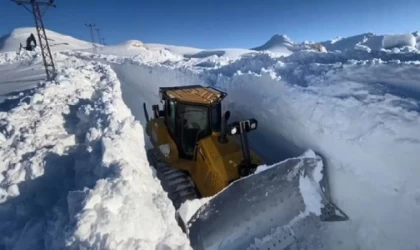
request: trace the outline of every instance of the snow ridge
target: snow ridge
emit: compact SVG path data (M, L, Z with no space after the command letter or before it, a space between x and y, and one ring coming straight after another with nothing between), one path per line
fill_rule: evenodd
M0 183L0 247L11 248L24 248L30 245L32 249L84 248L103 249L190 249L188 241L175 221L175 211L148 163L145 152L142 126L134 119L122 100L120 83L110 67L96 62L85 62L76 58L60 55L57 66L60 72L55 82L48 82L38 88L32 96L28 96L7 112L0 112L0 153L2 157Z

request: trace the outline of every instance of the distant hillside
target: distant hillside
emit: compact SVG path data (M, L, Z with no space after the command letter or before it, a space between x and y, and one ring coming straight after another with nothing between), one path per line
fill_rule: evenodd
M73 37L61 34L50 30L46 30L49 41L50 46L53 51L69 50L73 50L88 49L92 47L91 43L86 41L80 40ZM0 37L0 52L16 51L19 50L19 46L21 43L24 47L26 45L26 41L32 32L33 33L38 43L38 39L36 29L32 27L27 28L18 28L14 30L10 33Z

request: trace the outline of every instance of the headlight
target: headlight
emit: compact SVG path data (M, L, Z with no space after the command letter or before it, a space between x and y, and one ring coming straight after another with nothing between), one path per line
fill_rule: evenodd
M256 125L257 127L256 123L251 123L250 127L252 130L256 129Z
M236 127L232 127L230 133L233 135L237 133L237 128Z
M258 121L256 119L252 118L253 119L249 119L249 130L254 130L256 129L258 125Z

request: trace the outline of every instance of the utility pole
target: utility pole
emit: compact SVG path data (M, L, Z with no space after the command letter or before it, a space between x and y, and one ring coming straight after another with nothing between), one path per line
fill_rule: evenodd
M105 40L105 38L101 38L102 40L102 44L105 45L106 45Z
M55 77L56 71L52 55L45 30L43 22L42 17L46 11L50 6L56 7L54 0L43 0L45 1L37 0L11 0L18 5L23 7L33 14L35 21L36 28L39 41L39 45L41 49L41 53L43 58L43 61L47 77L47 80L51 80ZM47 7L41 12L41 6ZM27 7L31 5L31 8Z
M94 27L97 25L95 24L85 24L85 26L89 27L91 36L91 40L93 49L93 52L96 53L95 37L94 36Z

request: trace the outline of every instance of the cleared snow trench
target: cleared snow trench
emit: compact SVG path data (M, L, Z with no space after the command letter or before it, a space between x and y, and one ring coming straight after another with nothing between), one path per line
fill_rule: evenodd
M330 224L325 233L331 237L327 249L395 249L399 248L414 249L420 246L415 234L420 228L420 223L412 219L420 216L420 186L417 180L420 175L419 163L420 141L418 130L420 126L420 96L417 91L407 95L405 89L418 89L419 70L416 62L386 61L378 60L358 61L350 60L342 64L342 58L323 53L308 53L308 57L324 63L307 63L299 57L291 57L287 64L264 54L245 57L223 67L203 70L183 69L172 66L136 64L128 63L112 66L122 83L124 100L139 120L144 122L141 99L145 100L149 107L160 102L157 95L159 86L210 84L228 92L225 108L232 111L232 120L254 117L259 121L261 134L254 133L251 137L260 135L261 144L253 147L269 156L273 156L272 163L281 160L280 153L290 150L287 156L300 155L303 149L312 149L323 156L328 170L333 201L351 218L348 222ZM264 148L264 144L277 146Z

